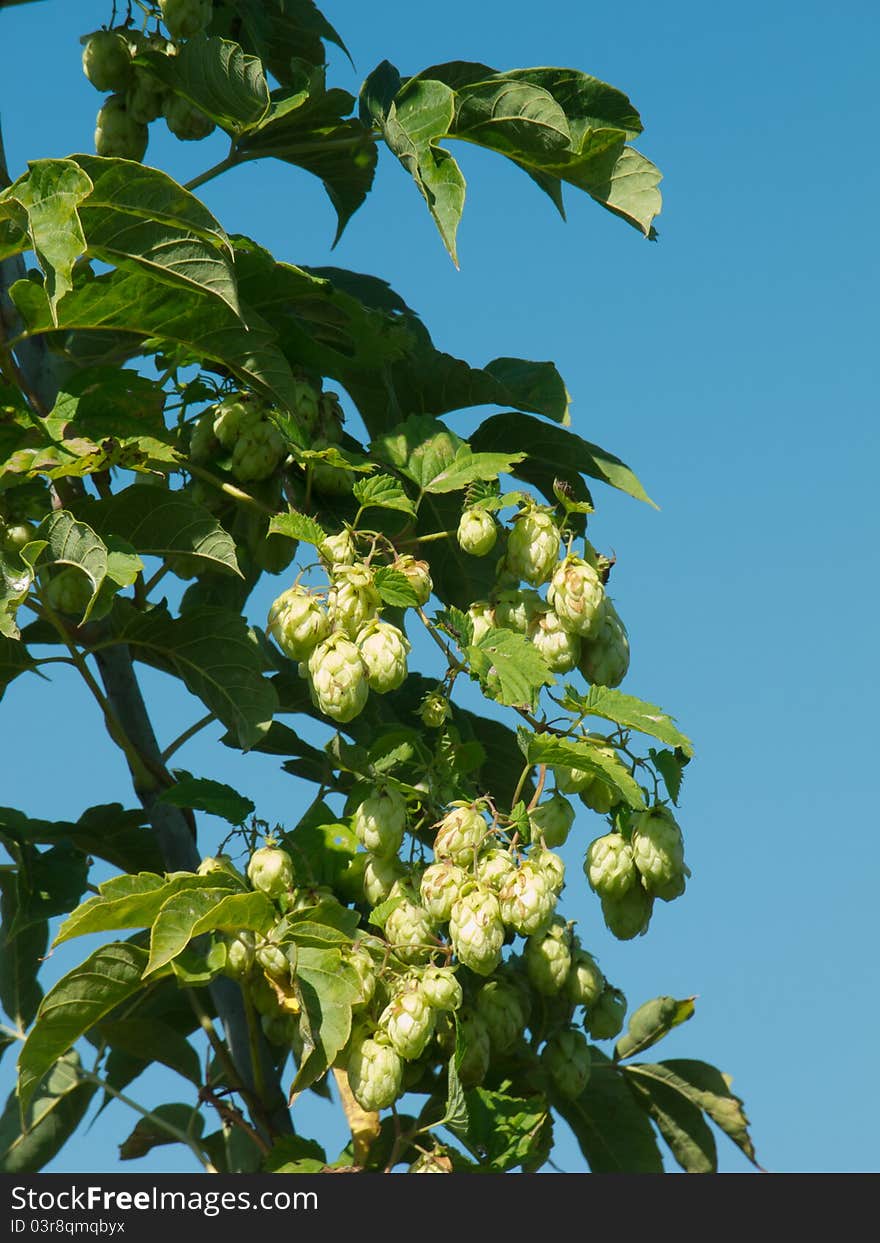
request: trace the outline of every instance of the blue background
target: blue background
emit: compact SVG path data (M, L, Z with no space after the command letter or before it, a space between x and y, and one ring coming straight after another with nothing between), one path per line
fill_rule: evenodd
M635 1004L660 992L698 996L696 1017L660 1046L663 1055L704 1057L729 1072L746 1103L762 1163L775 1172L877 1170L875 1051L878 1019L875 740L877 690L876 421L876 69L878 18L874 4L775 3L607 5L454 0L428 9L398 0L367 6L328 1L324 8L351 48L357 73L334 51L330 81L352 88L386 56L405 74L446 59L478 59L502 68L540 63L578 66L628 91L647 125L639 147L664 170L664 207L656 246L571 191L564 225L540 191L503 159L454 143L469 185L455 271L411 182L385 152L375 188L330 259L334 219L319 184L304 173L267 161L237 170L200 191L228 229L249 232L281 258L311 264L330 262L383 276L421 313L440 347L480 364L500 354L555 359L572 395L574 428L632 464L662 511L597 487L593 542L616 553L615 599L631 633L634 662L625 689L672 710L698 747L686 775L681 818L694 878L683 901L659 909L647 937L624 945L611 940L579 875L579 856L599 822L584 812L570 848L567 900L609 976ZM14 683L4 702L2 801L40 817L71 818L96 801L133 801L124 765L102 734L95 705L66 669L48 684L31 677ZM10 169L17 176L28 159L88 149L99 98L80 73L78 36L109 18L109 4L52 2L14 7L0 14L0 101ZM221 749L209 729L176 757L190 770L239 785L267 819L295 823L308 792L267 759ZM114 1104L90 1132L83 1127L51 1170L109 1170L135 1118ZM184 181L224 154L224 140L178 144L154 125L148 158ZM202 711L157 674L146 676L160 734L166 742ZM308 1103L298 1125L342 1144L343 1129L324 1105ZM182 1170L194 1162L177 1146L158 1150L131 1170ZM137 1099L189 1099L162 1074L131 1085ZM555 1161L566 1171L585 1167L562 1126ZM74 964L88 947L77 944L48 963L49 980ZM283 580L271 580L253 602L257 622ZM721 1140L722 1170L749 1168L734 1148ZM457 431L475 426L473 413L450 416ZM12 1080L12 1051L0 1067L5 1085ZM205 824L206 853L222 827Z

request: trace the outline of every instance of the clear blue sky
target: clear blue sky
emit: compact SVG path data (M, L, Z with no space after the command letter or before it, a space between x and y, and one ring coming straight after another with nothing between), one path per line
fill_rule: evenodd
M438 9L392 0L369 6L324 2L357 61L357 75L335 54L336 82L353 87L385 56L407 74L448 58L483 60L499 68L549 63L580 67L628 91L646 122L641 147L666 174L657 246L570 192L568 225L524 177L500 159L456 144L469 188L455 272L412 185L390 157L381 159L376 191L351 223L331 262L382 276L422 313L439 346L479 364L501 354L555 359L573 396L574 429L629 461L661 506L661 513L598 487L593 542L616 553L615 596L633 641L633 664L626 688L671 710L698 746L686 775L682 816L693 879L685 900L659 910L646 939L619 945L606 934L578 872L589 819L569 857L568 901L608 974L635 1003L661 992L699 995L697 1016L662 1045L664 1055L704 1057L729 1072L750 1113L760 1159L774 1171L870 1171L880 1167L874 1059L878 1019L875 749L877 691L877 524L873 502L877 464L877 245L871 212L880 192L876 158L878 13L875 5L744 1L735 6L573 3L537 6L516 0L450 1ZM80 74L78 35L108 19L110 4L46 1L0 13L0 103L11 169L20 172L26 159L89 149L98 97ZM2 801L43 817L72 817L94 801L131 800L126 776L85 693L59 676L51 685L20 678L4 701ZM282 258L315 265L330 260L333 218L319 185L303 173L265 161L205 187L204 198L230 231L248 231ZM198 774L229 780L254 797L266 819L294 820L303 791L269 759L235 756L204 735L178 757ZM51 1165L56 1170L108 1170L133 1119L117 1104ZM222 154L222 142L187 146L153 136L148 156L183 181ZM171 737L192 713L155 677L160 730ZM184 1169L189 1155L168 1147L130 1170ZM567 1170L584 1168L572 1141L560 1129L559 1164ZM746 1166L724 1141L722 1169ZM273 593L270 585L255 602L255 621ZM473 414L451 417L458 430L474 426ZM10 1083L13 1059L7 1053L0 1077ZM73 964L59 954L50 965L55 973ZM131 1093L149 1100L146 1078Z

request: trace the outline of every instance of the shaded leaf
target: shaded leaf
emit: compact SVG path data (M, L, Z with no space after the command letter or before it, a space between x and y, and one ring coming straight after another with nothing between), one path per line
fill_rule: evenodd
M688 1173L717 1173L717 1150L714 1137L699 1108L686 1097L665 1083L631 1073L625 1068L624 1074L636 1100L655 1123L679 1165Z
M636 1102L623 1076L600 1050L591 1045L592 1072L590 1080L583 1094L575 1100L554 1097L552 1104L572 1129L583 1154L593 1173L663 1173L663 1165L650 1120Z
M304 1042L299 1068L291 1089L291 1096L304 1090L324 1074L347 1041L351 1031L351 1006L360 996L360 982L355 969L343 961L339 950L303 946L298 952L297 971L302 1007L300 1026Z
M173 58L154 52L141 53L136 59L135 64L143 65L169 89L193 104L233 137L243 134L257 125L268 112L270 101L269 89L260 59L245 53L238 43L217 37L203 37L184 41Z
M234 825L241 825L256 809L252 800L239 794L235 789L223 783L208 779L195 777L181 770L175 770L175 785L165 790L159 795L162 802L222 817Z
M119 1148L119 1159L123 1161L136 1159L144 1156L157 1146L183 1142L180 1138L161 1125L161 1120L195 1140L200 1140L204 1127L204 1120L197 1108L187 1104L170 1103L156 1106L152 1111L153 1117L141 1117L131 1133Z
M754 1147L748 1131L748 1122L742 1100L731 1092L729 1078L716 1068L705 1062L687 1059L671 1059L655 1064L632 1064L626 1068L627 1076L637 1076L640 1081L660 1082L672 1088L708 1115L711 1119L736 1145L752 1163L758 1166Z
M73 287L73 265L86 249L86 243L78 208L93 188L90 178L71 160L44 159L31 162L27 173L0 195L0 221L17 205L24 212L31 245L46 276L46 287L52 312L56 312L58 303Z
M232 931L246 929L266 933L277 919L271 902L262 891L229 894L228 887L218 885L214 888L193 889L187 888L175 893L164 902L152 926L150 945L150 958L144 973L147 977L162 968L184 950L191 940L202 933L215 930ZM210 873L215 878L222 874Z
M0 1120L0 1174L37 1173L56 1155L76 1129L86 1112L97 1089L94 1084L80 1082L79 1075L80 1063L77 1054L72 1051L55 1060L44 1079L34 1089L30 1103L24 1113L24 1126L18 1098L15 1093L10 1094Z
M43 992L37 978L39 968L46 953L48 940L48 922L32 923L25 929L16 934L11 931L19 909L18 878L9 873L0 873L0 1003L17 1030L22 1032L29 1026L37 1011Z
M10 932L15 935L32 925L42 926L49 918L72 910L77 904L88 883L89 860L83 853L68 842L62 842L43 852L33 851L27 870L19 875L19 896L18 907Z
M615 1060L621 1060L634 1056L657 1043L675 1027L689 1020L694 1015L694 997L680 1000L667 996L660 996L643 1004L630 1017L627 1031L617 1042L615 1049Z
M147 1058L152 1061L161 1063L197 1085L201 1084L201 1070L199 1056L183 1035L169 1024L159 1019L140 1016L136 1018L106 1021L101 1023L96 1034L107 1040L114 1050L124 1053L135 1059Z

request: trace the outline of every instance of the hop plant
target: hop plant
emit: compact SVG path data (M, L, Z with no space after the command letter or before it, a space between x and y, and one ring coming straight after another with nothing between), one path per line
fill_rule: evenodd
M531 936L545 927L553 914L556 897L550 888L544 875L534 861L527 859L501 889L499 895L503 924L524 936Z
M590 1077L591 1061L588 1043L582 1032L574 1028L566 1028L550 1037L542 1051L541 1060L557 1092L568 1099L576 1099L584 1092Z
M569 801L557 792L529 812L529 820L533 839L543 838L546 847L558 847L563 845L567 839L575 817L574 809Z
M320 546L320 555L331 568L336 565L350 566L356 561L356 548L354 540L349 529L344 529L336 535L326 537Z
M450 915L449 932L455 953L463 964L479 975L485 976L491 974L499 964L504 940L504 930L498 898L488 889L476 885L463 893L453 907Z
M402 882L397 882L391 892L391 897L402 896L402 902L390 912L385 923L385 936L399 959L410 964L424 962L436 941L433 925L428 912L411 898L408 889L401 887Z
M214 121L206 114L182 96L169 92L164 99L162 113L169 131L181 141L198 141L210 135L215 127Z
M588 1008L595 1005L602 993L605 983L604 976L592 956L580 946L576 946L571 952L571 965L565 984L566 994L573 1003Z
M536 587L548 580L558 557L560 548L560 534L551 514L538 508L526 507L515 520L508 542L505 564L508 571Z
M69 616L82 616L92 597L93 591L91 580L78 568L71 566L59 571L51 578L46 589L46 601L50 608Z
M358 649L342 631L336 631L314 649L308 661L309 680L313 701L323 714L341 723L348 723L361 712L367 701L369 690L365 670Z
M456 806L440 821L434 843L434 856L438 860L448 859L460 866L467 867L473 863L474 853L480 846L487 833L487 826L477 804L466 804Z
M492 1049L497 1053L507 1052L524 1032L527 1017L518 990L506 980L499 978L487 981L477 992L474 1003L476 1014L484 1021Z
M374 907L388 899L395 884L406 875L403 865L396 857L387 858L371 855L366 860L363 871L362 884L366 901Z
M248 930L242 930L234 934L230 934L226 939L226 957L224 970L226 974L232 978L240 981L246 977L253 967L255 959L255 934Z
M618 800L615 792L611 786L600 777L594 775L591 779L580 791L580 799L587 807L601 815L607 815ZM612 749L607 749L608 755L613 755Z
M253 852L248 863L247 876L252 886L274 898L280 897L294 888L294 872L292 860L289 854L281 848L268 845Z
M500 891L516 872L517 866L510 852L500 848L492 848L481 853L477 859L476 876L479 884L496 892Z
M591 636L582 643L578 667L587 681L597 685L616 687L622 682L629 668L630 650L626 629L610 600L606 595L599 610Z
M407 674L407 654L411 646L398 627L377 619L370 622L358 633L356 641L366 671L368 684L371 690L382 694L398 689L403 683Z
M551 671L555 673L567 673L576 667L581 655L581 640L578 635L566 629L555 612L548 610L534 618L529 631L529 637Z
M591 887L601 898L620 899L637 886L638 878L631 847L621 834L613 832L595 839L590 845L585 856L584 870Z
M274 979L284 979L290 977L290 963L283 949L278 945L264 938L257 944L255 953L256 961L266 975Z
M420 884L421 902L427 912L438 923L446 922L450 917L453 906L460 896L463 887L468 881L467 873L461 868L447 859L429 865L423 873Z
M147 124L155 120L162 114L164 103L168 93L167 88L151 71L140 66L132 66L131 84L126 94L126 102L129 113L136 121ZM159 35L154 35L147 42L147 49L170 57L176 54L177 48Z
M494 621L497 626L523 634L527 633L534 620L540 613L544 606L541 598L536 591L529 589L506 589L499 593L494 609Z
M330 633L330 620L319 599L311 592L297 584L281 594L270 607L267 629L285 654L295 661L306 661L319 643Z
M430 1006L439 1011L457 1011L463 1003L463 991L454 971L449 968L429 967L423 972L420 982L421 989Z
M568 923L556 914L545 931L530 937L526 940L523 957L528 978L538 993L547 996L552 996L560 992L566 983L572 964L571 944L572 938Z
M285 455L286 447L284 439L277 427L267 420L260 420L247 429L235 445L231 455L230 468L235 478L242 482L256 482L267 478L275 471Z
M684 862L684 844L680 828L669 810L661 805L641 814L636 820L631 836L633 857L644 887L649 893L666 901L671 901L683 892L688 870Z
M108 97L97 114L94 138L96 152L99 156L126 159L139 163L145 154L148 142L148 131L147 126L136 121L127 110L125 98L122 94L116 94Z
M554 897L558 897L564 885L565 873L565 865L561 856L552 851L544 849L538 849L531 852L530 857L541 873Z
M433 584L427 562L415 558L409 554L402 554L396 558L390 567L395 571L403 574L416 596L417 605L422 606L427 603L433 590Z
M626 1013L627 1003L625 996L620 990L607 984L598 998L587 1011L584 1018L584 1026L594 1040L606 1040L615 1039L622 1030Z
M361 1009L369 1004L375 994L377 986L377 978L376 967L372 956L363 944L356 943L346 955L346 960L354 969L358 976L360 988L360 992L357 1001L353 1004L353 1008Z
M355 1043L349 1054L347 1065L347 1074L351 1091L361 1108L368 1112L380 1111L393 1105L401 1091L404 1065L400 1055L390 1045L369 1037Z
M374 856L389 857L396 855L402 843L406 824L406 800L398 790L388 785L377 789L359 804L354 814L352 824L358 839Z
M185 40L201 33L208 27L212 19L213 7L212 0L159 0L162 19L172 39L177 40Z
M433 1032L435 1013L421 987L417 986L401 992L386 1007L379 1019L379 1026L386 1034L390 1043L399 1055L406 1060L414 1060L421 1056Z
M231 451L237 442L247 431L262 419L266 404L252 393L241 392L227 395L217 406L213 407L213 435L224 449Z
M475 506L464 509L458 526L457 537L460 547L467 553L480 557L487 555L495 545L498 532L496 523L492 515L483 507Z
M620 897L601 896L602 913L607 927L618 940L630 940L647 932L651 917L654 898L640 885L636 884Z
M569 554L558 566L551 579L547 598L563 627L584 638L590 634L596 621L596 616L604 597L604 589L596 570L585 560Z
M479 601L471 604L467 614L472 623L472 639L474 644L478 644L488 631L496 625L495 611L488 601Z
M85 44L82 56L83 71L87 79L99 92L122 92L128 87L132 72L131 55L128 41L123 34L115 30L101 30L90 35Z
M461 1011L459 1018L459 1035L462 1054L458 1069L459 1079L464 1087L473 1087L483 1081L489 1069L491 1054L491 1043L488 1029L482 1016L474 1011Z
M376 616L381 601L370 570L365 566L356 564L352 566L335 565L333 569L333 584L329 596L328 607L334 627L353 638Z
M448 697L439 691L435 690L426 694L419 707L419 716L425 726L432 729L440 729L451 716L452 710Z

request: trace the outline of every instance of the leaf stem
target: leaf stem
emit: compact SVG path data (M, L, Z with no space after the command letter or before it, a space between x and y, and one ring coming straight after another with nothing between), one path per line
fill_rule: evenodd
M277 509L257 499L236 486L224 480L209 470L189 460L186 464L186 470L191 474L203 479L232 497L256 509L260 512L275 516Z
M217 718L214 713L209 712L184 731L168 745L162 753L162 762L167 763L168 759L183 745L204 728Z
M159 1129L164 1131L189 1148L207 1173L219 1173L206 1152L194 1137L181 1130L158 1115L148 1110L115 1088L99 1075L88 1071L79 1071L79 1078L83 1081L92 1083L103 1090L150 1122Z
M184 184L184 188L190 192L239 164L243 158L233 149L225 158Z

